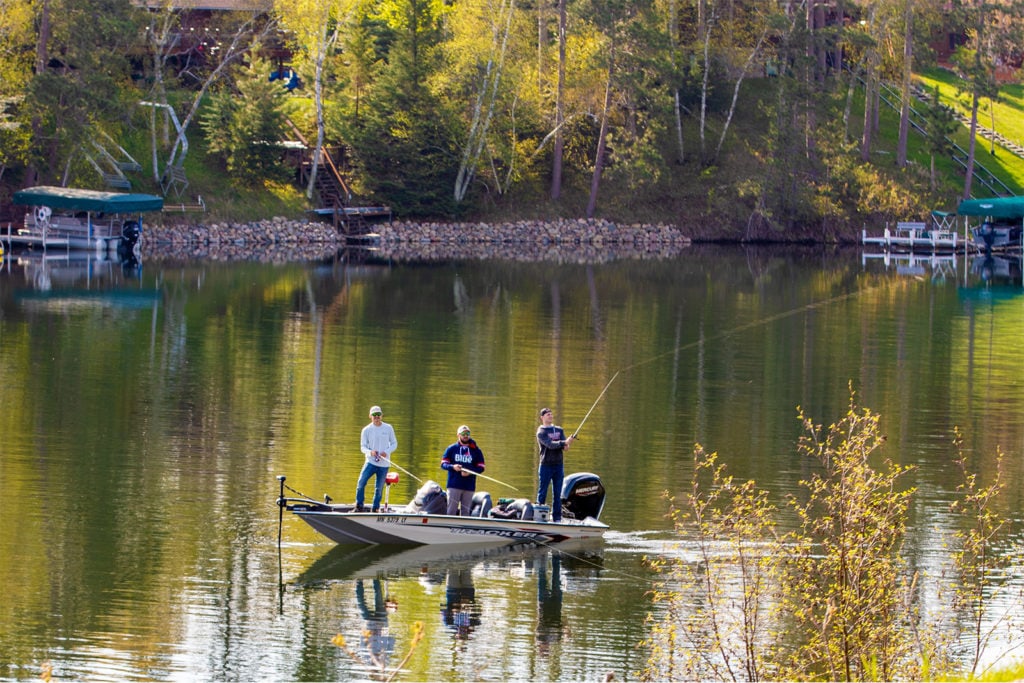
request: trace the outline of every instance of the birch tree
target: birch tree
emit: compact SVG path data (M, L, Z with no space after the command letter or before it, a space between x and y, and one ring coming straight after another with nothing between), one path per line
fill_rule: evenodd
M904 23L903 55L901 87L901 106L896 161L898 167L903 168L907 165L907 151L909 128L913 59L913 43L914 9L913 0L905 0Z
M554 145L552 167L551 200L558 200L561 193L564 156L564 140L565 108L564 96L565 90L567 27L567 0L558 0L558 50L554 130Z
M1017 3L987 2L983 0L976 3L966 3L960 6L965 25L970 26L968 44L960 48L953 57L966 76L971 97L970 134L963 195L964 200L971 197L975 162L980 102L982 98L993 100L998 96L999 87L995 77L996 66L1004 59L1019 42L1021 35L1021 14L1024 9Z
M454 200L460 203L465 197L488 140L488 135L498 102L515 11L515 0L501 0L497 4L491 6L492 12L485 16L490 43L487 54L483 55L479 66L480 80L476 96L473 102L470 126L462 147L462 153L455 181Z
M310 65L313 72L313 98L316 127L316 140L312 156L312 166L305 195L311 200L315 189L319 165L325 140L326 122L324 107L324 82L325 64L329 54L337 42L340 25L347 20L352 11L354 3L349 0L275 0L275 9L282 27L291 32L292 46L298 56Z
M198 84L183 117L179 117L180 123L160 177L164 176L171 168L183 165L188 149L187 131L195 120L205 96L211 88L223 78L229 66L239 61L252 41L260 42L276 28L276 22L254 9L250 11L239 10L223 14L220 18L219 35L225 36L205 51L206 58L204 62L187 64L178 77L190 79ZM167 98L166 88L152 92L155 103L164 108L172 107ZM172 14L182 12L168 6L165 11ZM173 27L173 22L169 19L164 25Z

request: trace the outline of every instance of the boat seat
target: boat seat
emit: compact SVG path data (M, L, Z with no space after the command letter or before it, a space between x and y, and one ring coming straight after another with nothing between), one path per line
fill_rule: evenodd
M498 505L490 510L489 516L504 519L534 520L534 510L532 502L524 498L522 499L499 499Z
M472 500L470 516L479 517L487 517L493 506L490 494L484 491L480 491L475 494Z

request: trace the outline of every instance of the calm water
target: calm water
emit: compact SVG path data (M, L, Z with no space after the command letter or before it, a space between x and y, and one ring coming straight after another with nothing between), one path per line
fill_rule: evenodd
M5 260L0 275L0 423L3 433L0 461L0 563L6 596L0 603L0 678L35 678L47 662L60 680L380 680L379 665L397 666L409 650L414 624L422 621L425 637L404 665L403 680L561 680L632 679L645 663L641 642L652 580L642 556L671 551L663 492L682 492L694 442L719 452L734 474L755 479L779 497L794 490L808 466L795 452L797 405L826 425L846 412L851 382L862 405L881 413L888 457L917 467L907 481L921 489L912 510L911 559L924 570L941 570L951 524L946 510L959 479L951 463L953 428L961 427L972 465L988 473L997 449L1005 451L1011 484L999 508L1020 522L1024 489L1024 379L1020 371L1024 302L1018 267L1009 278L993 263L985 281L979 263L906 264L817 249L760 250L693 248L674 260L628 260L590 266L477 261L421 265L149 263L129 274L110 264ZM452 557L338 548L286 515L278 548L277 474L299 493L351 501L362 460L357 439L371 404L380 404L399 436L395 462L421 479L441 479L440 455L460 424L469 424L487 457L492 496L529 496L534 485L533 436L538 408L549 405L562 425L575 429L591 409L566 469L598 472L610 493L603 517L615 530L598 546ZM419 484L405 473L389 493L392 503L409 501Z

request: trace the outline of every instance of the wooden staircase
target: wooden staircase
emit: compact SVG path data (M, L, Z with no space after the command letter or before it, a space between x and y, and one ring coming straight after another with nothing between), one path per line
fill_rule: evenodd
M364 237L372 233L372 225L368 219L386 217L390 222L391 212L389 207L353 206L353 195L328 148L321 149L314 186L317 199L317 208L313 210L318 215L331 218L336 229L348 237ZM299 181L304 188L309 183L309 176L312 171L314 151L294 125L289 120L293 133L304 147L300 163Z

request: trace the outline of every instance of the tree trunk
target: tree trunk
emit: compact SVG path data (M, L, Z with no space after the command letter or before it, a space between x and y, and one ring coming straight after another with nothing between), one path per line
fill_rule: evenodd
M685 153L682 124L682 109L680 89L678 87L673 89L673 108L677 149L677 163L683 164L685 160ZM672 63L674 67L678 68L677 60L680 58L678 52L679 44L678 15L677 0L669 0L669 24L668 29Z
M864 99L864 114L861 147L861 160L865 162L870 161L872 138L872 134L874 129L872 109L872 105L874 90L873 84L876 78L876 73L874 61L874 54L873 52L867 56L868 67L865 76Z
M699 132L700 148L699 152L702 165L706 165L707 161L706 154L706 130L707 102L710 85L709 79L710 71L710 47L711 31L710 26L704 27L702 24L703 41L703 70L701 90L701 102Z
M717 161L721 151L725 138L730 126L736 107L741 86L752 65L760 56L762 46L767 37L767 28L759 37L757 43L751 51L735 84L731 102L728 112L712 161Z
M898 143L897 148L897 166L905 169L907 162L907 151L909 127L913 46L913 5L912 0L906 0L903 72L901 95L901 104Z
M976 147L976 141L978 122L979 96L977 90L977 85L972 95L972 102L968 154L966 166L963 199L969 199L971 196L975 159Z
M564 142L563 135L564 113L564 91L567 27L567 0L558 0L558 57L555 116L555 136L553 152L551 195L551 200L558 200L561 192L563 165Z
M314 97L317 131L317 136L306 193L307 199L312 199L316 183L325 135L325 123L323 89L323 80L324 64L329 47L338 34L337 27L330 40L327 35L327 21L320 29L320 33L314 67Z
M612 81L614 70L614 44L610 49L609 65L601 121L594 171L592 178L591 189L586 211L587 219L593 218L596 207L597 196L604 164L606 151L606 142L608 123L608 113L611 105L612 87Z
M49 0L43 0L40 10L39 25L39 35L36 47L36 74L42 73L46 67L49 60L48 53L48 47L51 31L49 15ZM37 184L39 177L39 171L34 163L30 163L26 171L26 185L31 186ZM39 116L33 116L31 123L33 134L33 139L38 141L43 138Z

